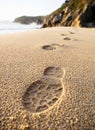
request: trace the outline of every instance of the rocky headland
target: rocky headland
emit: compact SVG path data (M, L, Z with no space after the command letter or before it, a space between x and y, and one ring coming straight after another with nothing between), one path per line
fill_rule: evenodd
M47 27L60 26L71 26L86 27L95 27L95 13L94 15L95 11L95 0L66 0L65 2L60 8L53 12L45 18L44 22L43 27Z
M22 16L17 18L13 21L16 22L23 24L29 24L34 23L39 24L43 24L45 16L34 16L36 17L30 16Z

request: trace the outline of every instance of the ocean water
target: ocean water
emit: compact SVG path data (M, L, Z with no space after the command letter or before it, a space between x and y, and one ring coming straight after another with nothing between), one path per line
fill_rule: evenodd
M35 23L34 23L27 25L22 24L8 21L0 21L0 34L5 34L18 32L22 32L30 30L38 29L42 27L42 25L38 25Z

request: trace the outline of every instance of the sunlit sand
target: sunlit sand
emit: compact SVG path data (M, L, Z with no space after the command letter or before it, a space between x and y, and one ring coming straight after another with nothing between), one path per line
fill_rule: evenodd
M95 129L95 29L93 28L90 29L86 28L59 27L58 27L50 28L42 29L20 33L9 34L5 35L0 35L0 130L47 130L82 130L88 128Z

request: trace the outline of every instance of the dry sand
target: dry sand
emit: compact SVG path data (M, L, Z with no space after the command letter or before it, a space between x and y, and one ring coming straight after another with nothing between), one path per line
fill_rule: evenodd
M60 27L52 28L43 29L21 33L12 34L4 35L0 35L0 130L95 130L95 29L82 28Z

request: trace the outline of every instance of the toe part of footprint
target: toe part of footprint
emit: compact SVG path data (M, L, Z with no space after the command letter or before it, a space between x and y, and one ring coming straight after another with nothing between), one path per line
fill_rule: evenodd
M58 67L47 67L44 71L44 75L48 76L52 76L53 77L58 78L62 77L63 73L62 69Z
M64 40L72 40L68 37L65 37Z

